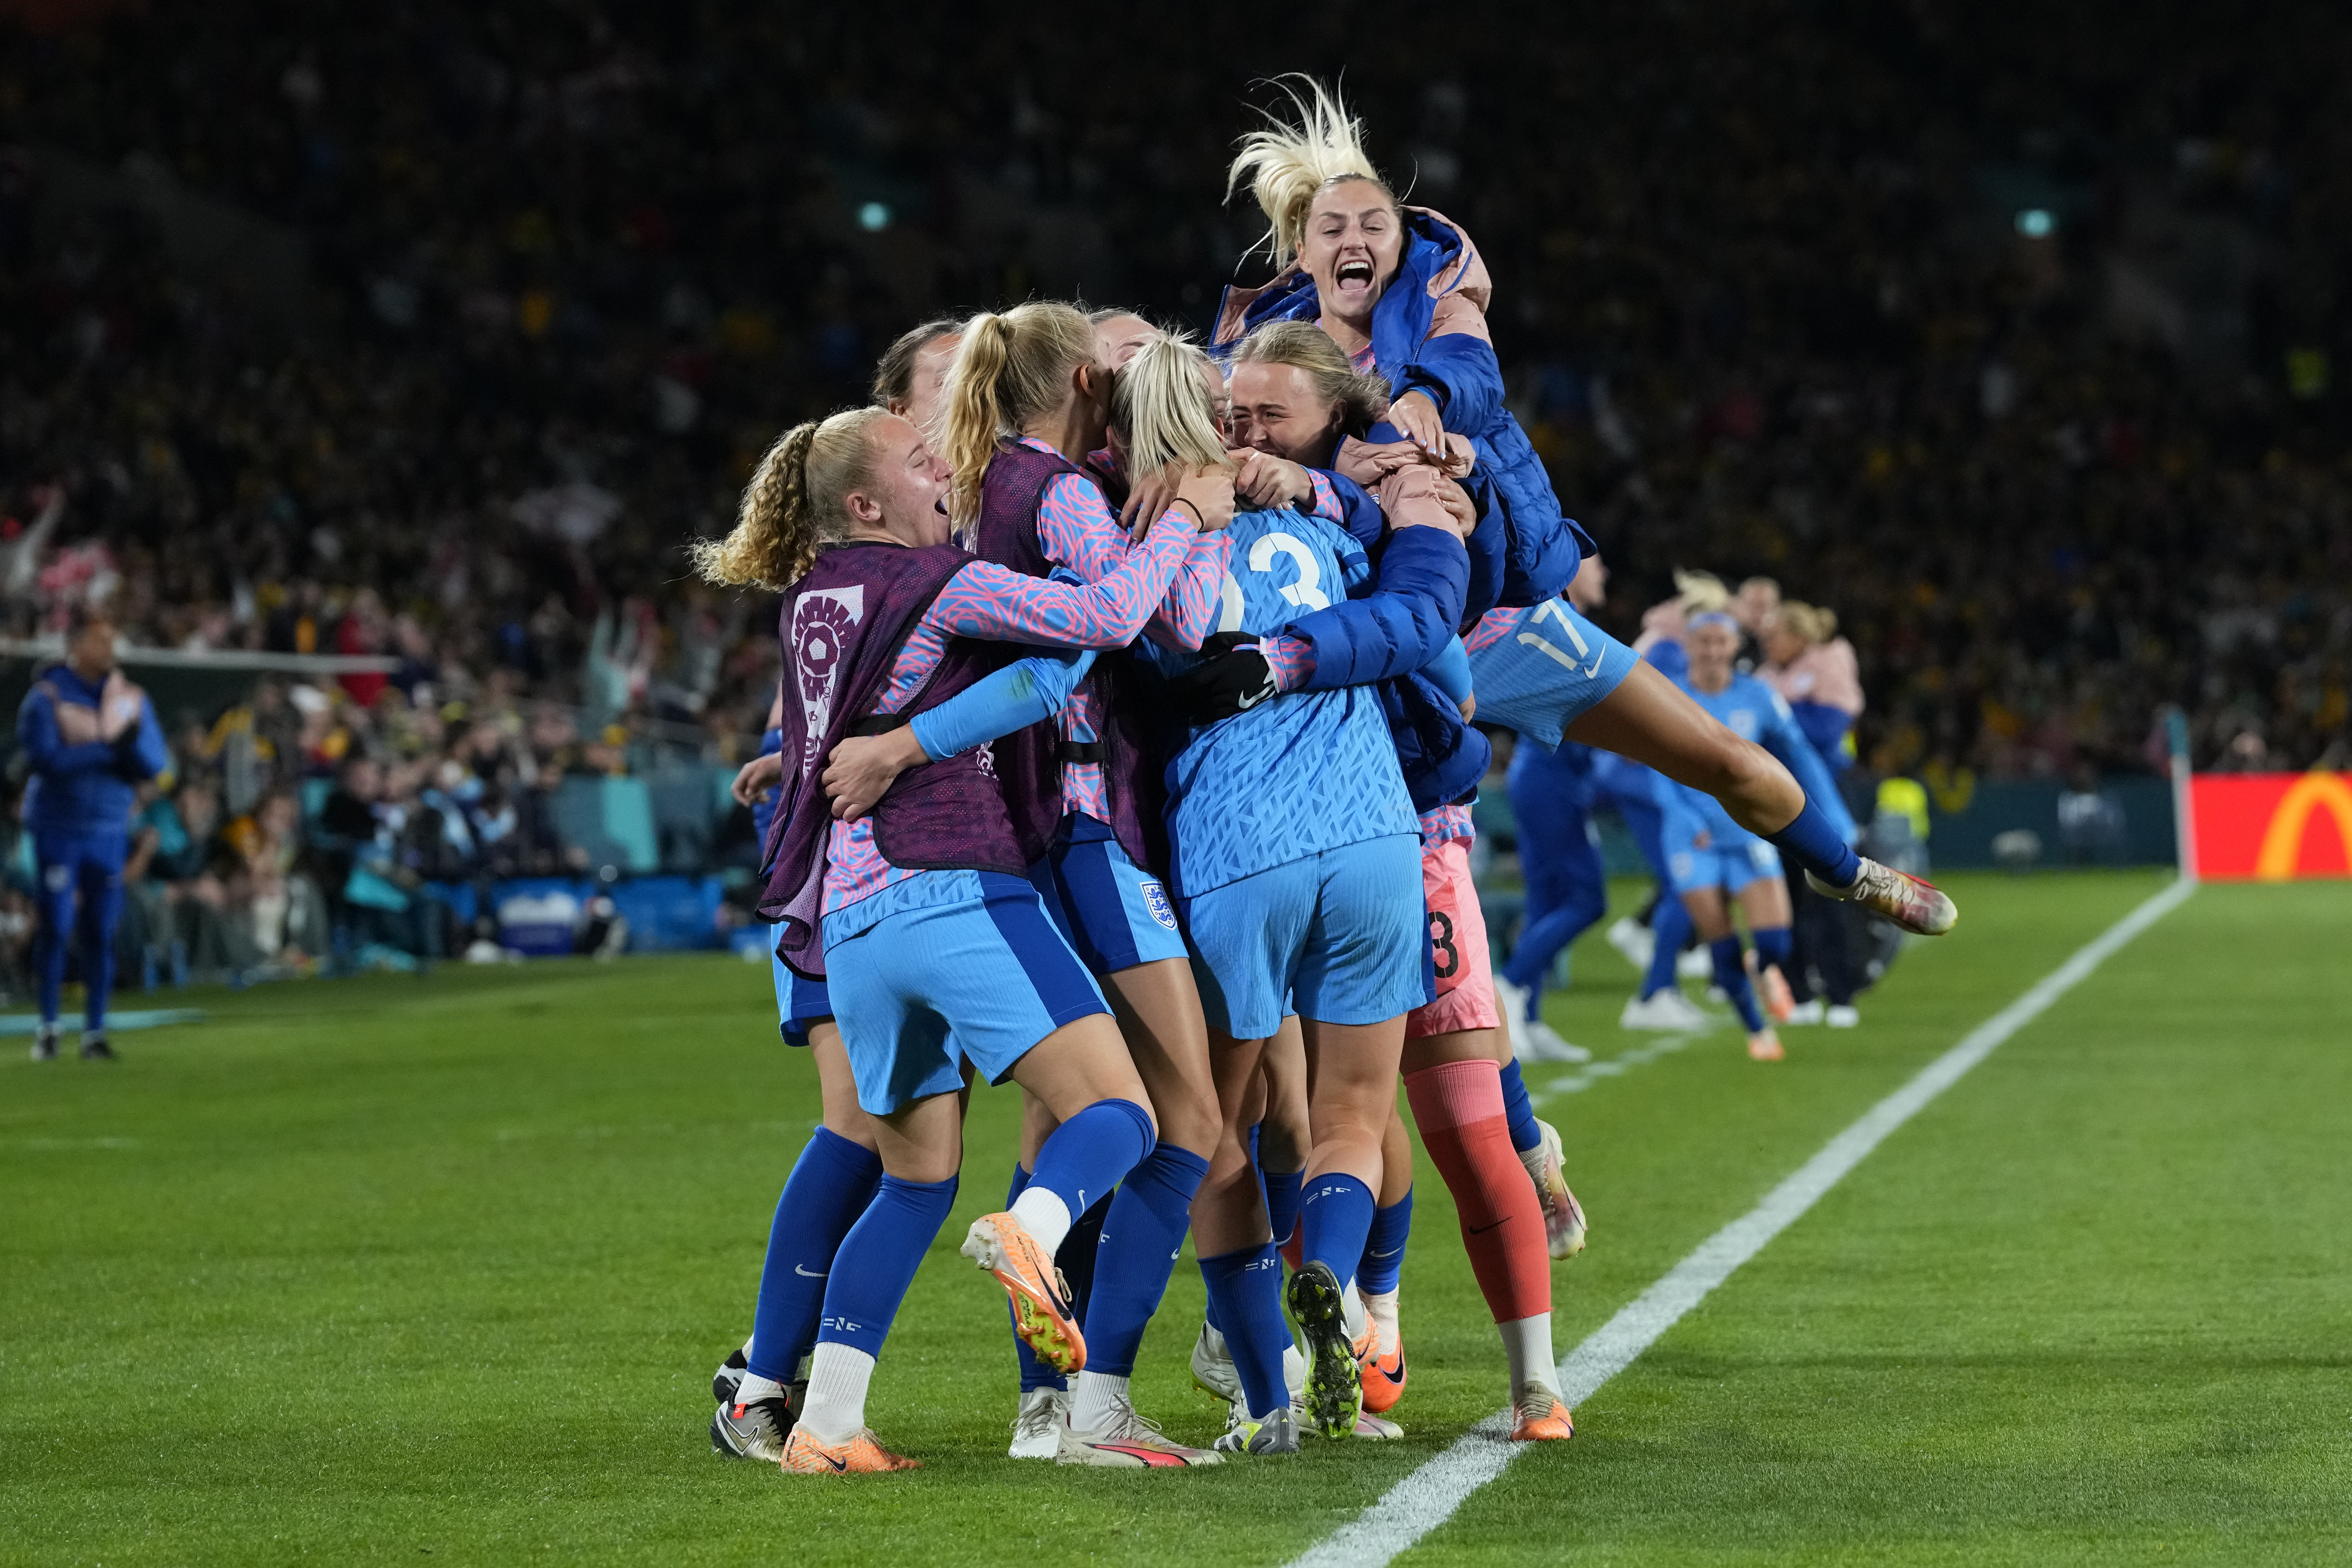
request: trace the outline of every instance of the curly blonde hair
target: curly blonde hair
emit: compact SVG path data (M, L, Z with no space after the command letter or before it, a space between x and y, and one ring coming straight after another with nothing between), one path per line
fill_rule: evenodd
M1059 407L1073 373L1078 366L1095 363L1094 328L1084 312L1059 301L1030 301L1002 313L982 312L962 325L962 340L945 380L947 412L941 454L952 471L949 515L957 527L966 527L978 516L982 479L1001 438L1018 434L1027 422Z
M1288 266L1297 254L1317 195L1332 185L1359 179L1378 185L1392 207L1400 206L1394 191L1373 167L1362 146L1363 122L1350 114L1339 94L1306 75L1296 73L1273 79L1271 83L1287 98L1296 114L1295 122L1270 110L1259 110L1266 125L1240 138L1228 174L1227 200L1246 181L1269 226L1259 241L1278 268Z
M722 540L695 540L688 548L693 567L707 582L724 586L753 586L782 591L805 574L822 551L846 539L850 527L845 502L851 492L872 483L873 425L891 416L884 408L870 406L836 413L822 422L806 422L783 433L762 456L741 496L736 525Z

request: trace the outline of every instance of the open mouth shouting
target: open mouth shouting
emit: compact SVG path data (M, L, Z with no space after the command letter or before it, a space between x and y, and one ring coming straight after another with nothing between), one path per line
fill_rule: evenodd
M1372 291L1375 274L1370 258L1352 258L1339 261L1334 274L1335 291L1344 299L1361 300L1369 298Z

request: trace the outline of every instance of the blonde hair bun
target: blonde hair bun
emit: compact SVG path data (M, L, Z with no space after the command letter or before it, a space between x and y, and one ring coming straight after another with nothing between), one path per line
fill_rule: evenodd
M1260 110L1266 125L1240 138L1228 174L1227 199L1245 180L1269 226L1260 240L1277 268L1286 267L1297 254L1316 196L1328 184L1353 178L1380 185L1394 203L1394 194L1373 167L1362 146L1363 122L1349 113L1339 93L1302 73L1272 78L1271 84L1287 98L1296 115L1295 122L1272 110Z
M1672 574L1678 598L1686 614L1725 610L1731 599L1730 591L1718 576L1708 571L1677 569Z

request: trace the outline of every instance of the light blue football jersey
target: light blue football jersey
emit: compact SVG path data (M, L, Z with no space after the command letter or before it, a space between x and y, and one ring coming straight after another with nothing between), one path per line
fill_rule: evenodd
M1188 898L1313 854L1386 836L1417 833L1417 822L1375 687L1352 687L1336 690L1277 694L1241 713L1193 731L1166 771L1175 891ZM1219 628L1272 636L1302 614L1327 607L1371 574L1362 547L1340 527L1293 510L1237 512L1230 527L1232 550ZM1198 662L1198 655L1167 649L1145 638L1135 645L1138 655L1163 674L1174 675Z

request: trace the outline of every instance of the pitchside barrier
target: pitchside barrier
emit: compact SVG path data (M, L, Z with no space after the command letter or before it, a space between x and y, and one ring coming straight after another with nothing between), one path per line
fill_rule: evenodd
M2184 871L2204 880L2281 880L2352 876L2352 773L2315 772L2301 773L2194 774L2186 781L2191 831L2183 838Z

